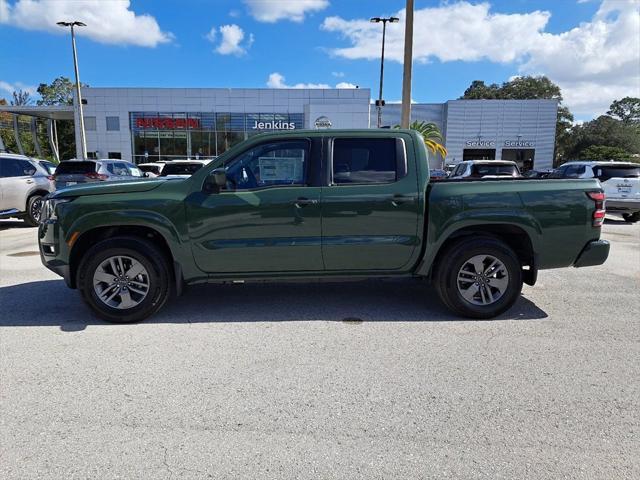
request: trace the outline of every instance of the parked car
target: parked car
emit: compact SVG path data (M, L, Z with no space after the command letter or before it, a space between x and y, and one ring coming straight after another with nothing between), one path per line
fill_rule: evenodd
M36 226L39 220L44 197L54 189L47 166L50 162L21 155L5 153L0 153L0 218L22 218L28 225Z
M151 162L147 163L141 163L136 166L143 172L143 176L150 178L154 178L160 176L163 168L166 163L164 162Z
M530 170L524 173L523 176L527 178L547 178L552 174L554 170L552 169L541 169L539 170Z
M171 178L188 178L204 166L211 162L209 160L175 160L165 163L159 176Z
M141 182L106 183L56 191L47 199L38 236L43 265L62 276L70 288L78 288L87 304L101 317L112 322L136 322L157 312L174 292L179 294L184 284L214 282L323 278L410 277L431 279L443 303L460 316L489 319L509 309L519 297L523 282L533 286L539 269L601 265L608 257L609 243L600 239L604 194L597 179L565 181L515 179L511 181L430 182L426 148L422 137L414 130L361 130L307 130L259 134L230 150L183 181L169 181L161 177Z
M53 176L56 188L61 188L77 184L94 182L139 180L143 175L141 171L135 164L121 160L101 159L99 160L70 160L62 161L57 167Z
M497 160L470 160L460 162L449 176L450 179L469 179L492 178L518 178L522 176L516 163L511 161Z
M619 215L627 222L634 223L640 221L640 164L629 162L605 161L578 161L566 163L560 166L549 178L591 179L595 178L599 180L607 197L606 205L608 213Z

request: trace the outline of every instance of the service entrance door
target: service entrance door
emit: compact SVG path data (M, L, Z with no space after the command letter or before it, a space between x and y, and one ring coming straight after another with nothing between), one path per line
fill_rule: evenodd
M472 160L496 160L496 149L463 149L463 161Z

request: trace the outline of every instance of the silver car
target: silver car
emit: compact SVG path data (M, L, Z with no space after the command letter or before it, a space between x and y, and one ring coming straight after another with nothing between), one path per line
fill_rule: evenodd
M23 218L27 224L34 226L38 223L43 202L43 197L54 190L50 170L56 166L50 162L15 154L0 153L0 218Z
M54 180L56 188L61 188L82 183L106 181L115 181L138 180L142 178L143 174L137 166L129 162L121 160L105 159L97 160L69 160L61 162L56 169L54 176Z

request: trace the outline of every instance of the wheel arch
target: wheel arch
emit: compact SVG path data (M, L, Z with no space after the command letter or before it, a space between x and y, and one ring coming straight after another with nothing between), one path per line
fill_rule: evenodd
M523 281L529 285L534 285L537 278L537 259L532 239L529 233L520 226L508 223L493 223L491 224L477 224L464 226L450 233L439 245L431 255L429 260L426 256L418 270L418 274L431 276L434 268L443 257L447 250L459 240L479 236L490 237L505 242L515 253L523 268Z
M181 293L182 283L182 271L179 264L175 260L173 253L166 238L157 230L149 226L129 225L112 225L108 226L102 226L93 228L84 232L75 240L69 254L69 264L70 272L69 279L71 288L77 288L77 282L78 270L85 253L94 245L100 241L119 236L123 236L143 239L152 242L162 253L167 263L169 270L176 280L176 289L177 293Z

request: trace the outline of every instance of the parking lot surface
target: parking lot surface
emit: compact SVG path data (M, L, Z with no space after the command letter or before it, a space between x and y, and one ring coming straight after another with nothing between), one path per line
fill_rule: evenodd
M522 298L509 312L490 322L456 319L440 304L430 286L420 281L373 281L346 283L256 284L191 287L153 319L134 325L108 325L92 316L76 292L66 288L63 281L40 265L35 230L10 221L0 221L0 479L54 479L345 478L640 479L640 226L608 219L602 233L613 245L607 264L593 268L541 271L536 287L524 287Z

